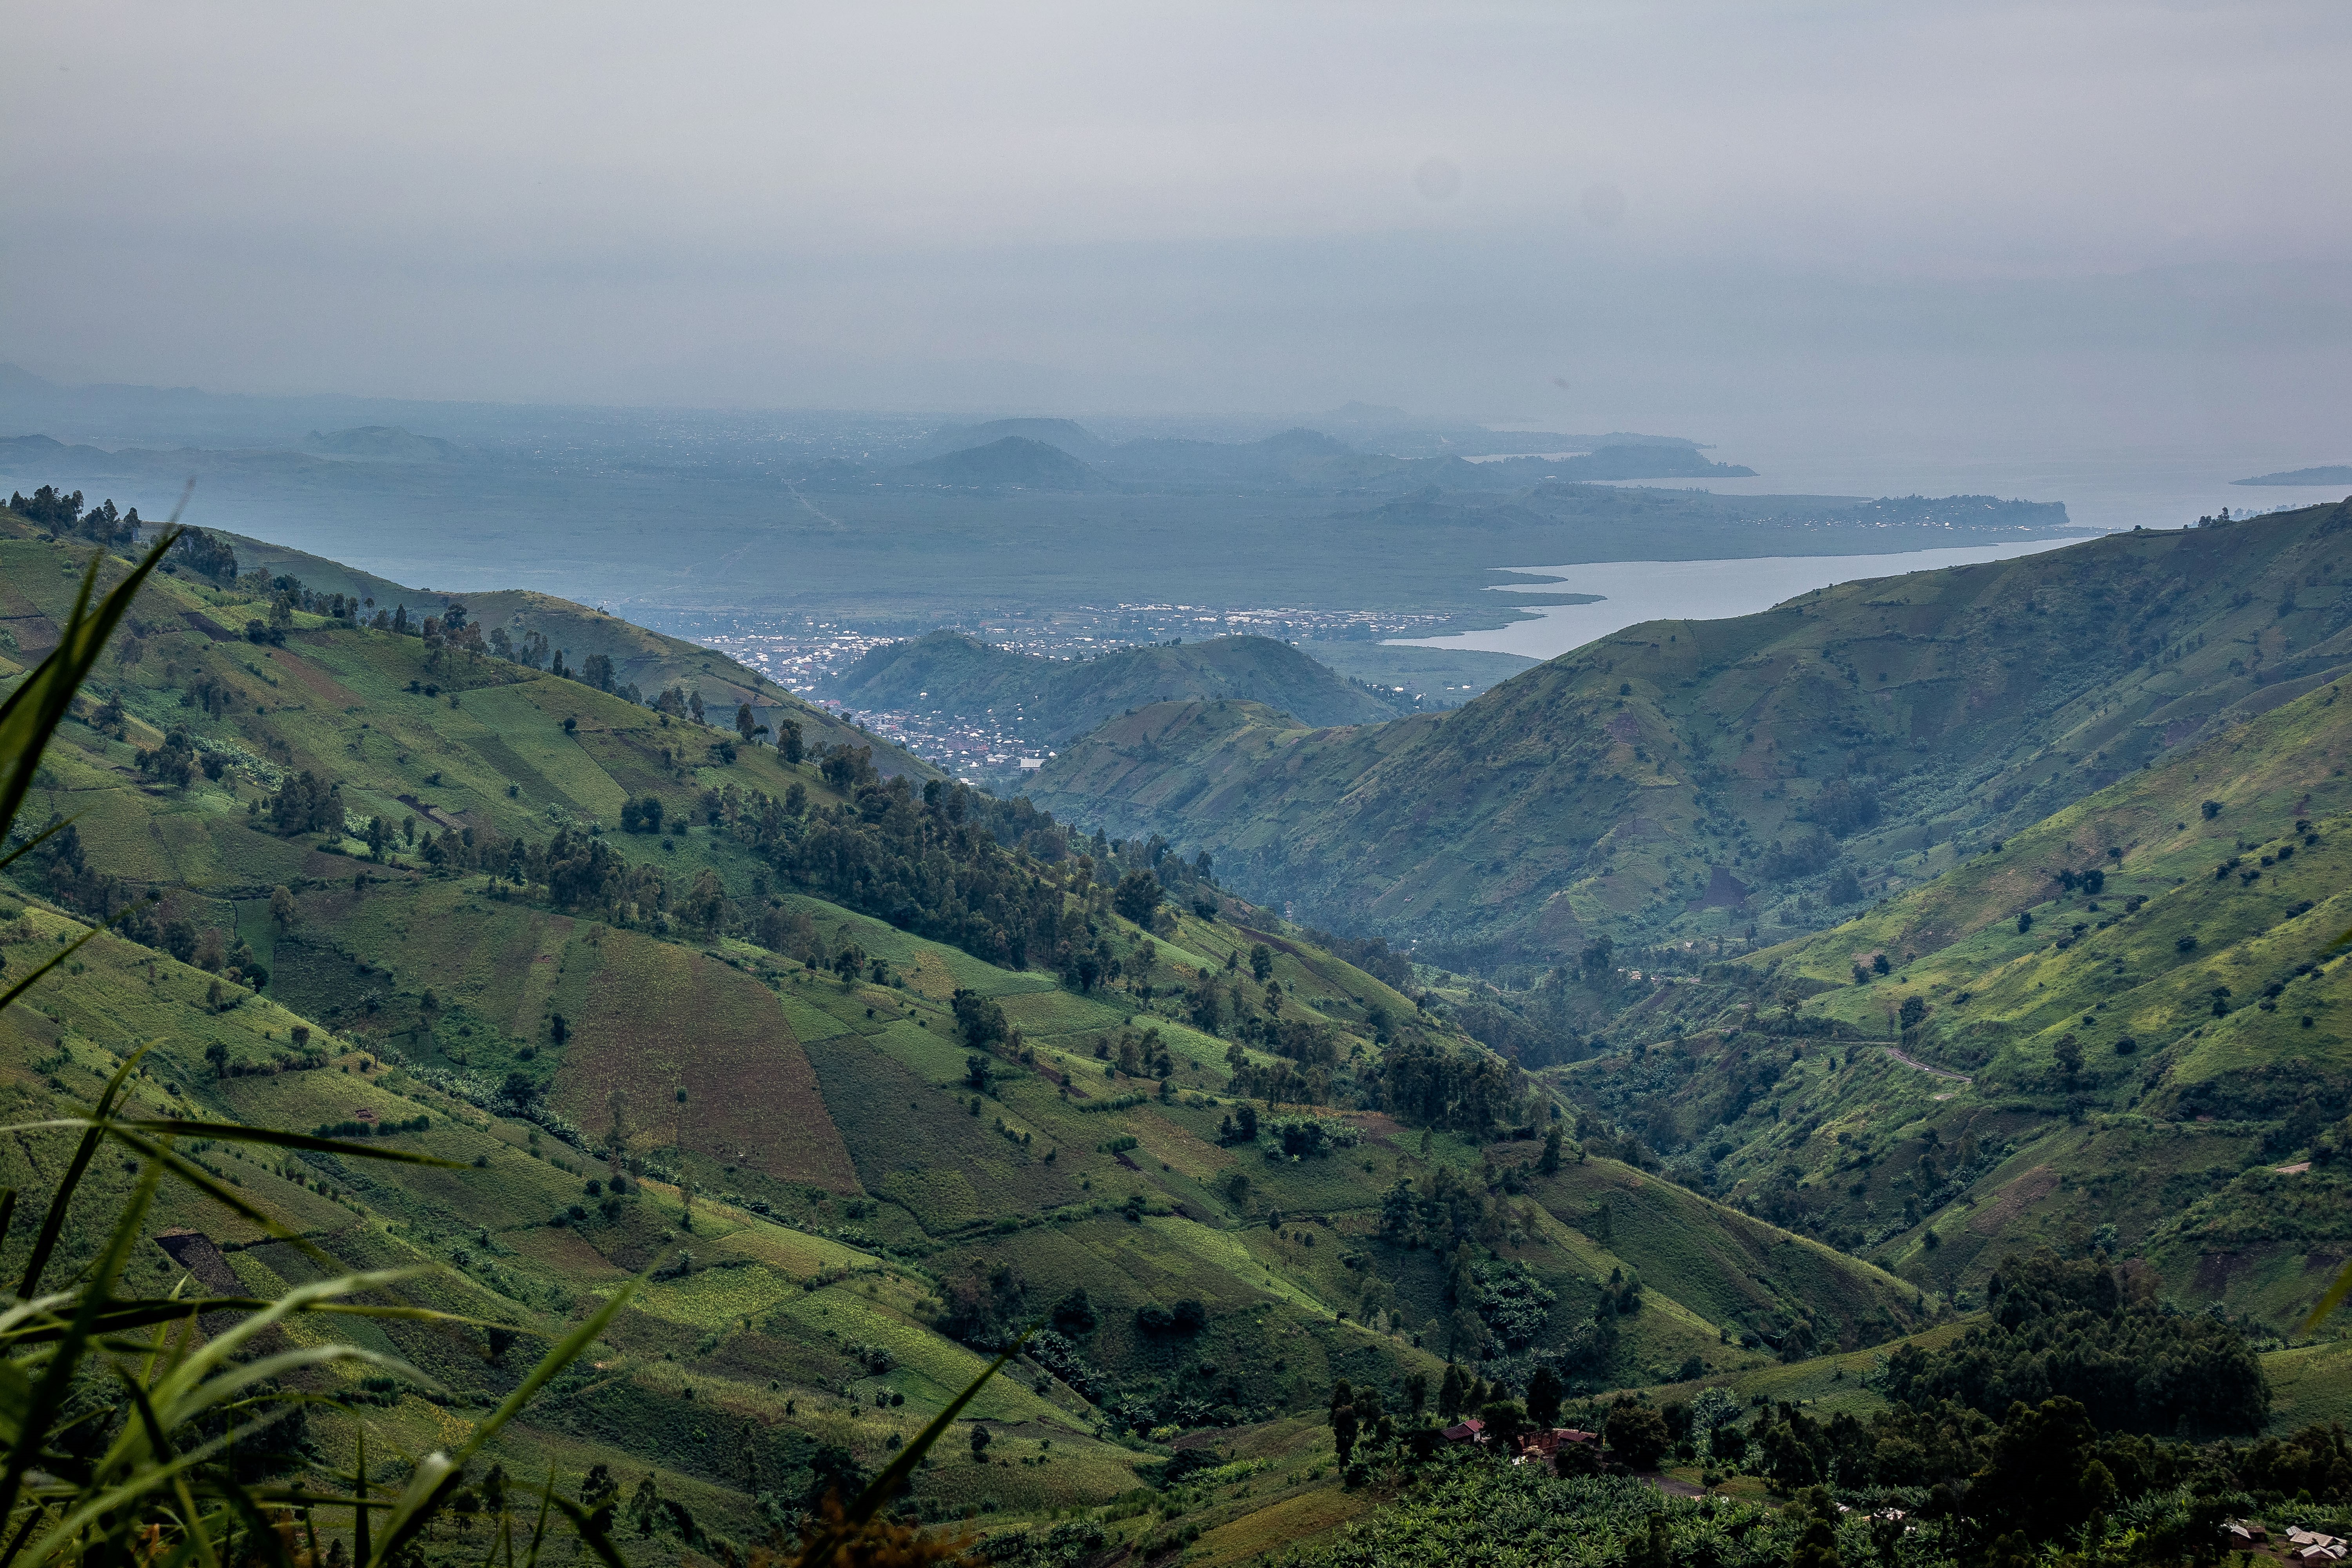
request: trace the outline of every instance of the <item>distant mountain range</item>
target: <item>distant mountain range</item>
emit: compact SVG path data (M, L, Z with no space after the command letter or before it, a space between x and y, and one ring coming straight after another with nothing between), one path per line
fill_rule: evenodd
M1708 461L1694 442L1673 437L1535 436L1462 444L1476 450L1418 451L1410 457L1362 448L1311 427L1294 427L1247 443L1148 436L1113 445L1072 420L1023 417L942 429L924 443L935 455L895 470L887 477L918 483L1076 490L1129 486L1225 486L1346 489L1417 473L1485 489L1549 480L1755 477L1753 468ZM866 483L868 477L855 465L827 464L825 477Z
M1122 447L1147 440L1169 440L1194 446L1244 446L1297 429L1336 435L1352 449L1399 458L1524 456L1591 452L1612 447L1657 447L1700 450L1705 445L1686 437L1623 432L1583 434L1494 429L1466 422L1421 419L1402 409L1355 403L1318 414L1288 416L1094 421L1126 430L1122 436L1106 437L1097 429L1066 417L1016 417L939 427L921 439L920 447L928 456L976 446L1010 435L1047 442L1091 463L1107 458Z

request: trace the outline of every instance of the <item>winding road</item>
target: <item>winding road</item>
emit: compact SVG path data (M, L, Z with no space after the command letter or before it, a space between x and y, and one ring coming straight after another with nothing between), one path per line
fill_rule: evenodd
M1973 1081L1969 1076L1934 1067L1911 1057L1896 1047L1887 1046L1884 1047L1893 1058L1905 1065L1940 1079L1966 1085Z

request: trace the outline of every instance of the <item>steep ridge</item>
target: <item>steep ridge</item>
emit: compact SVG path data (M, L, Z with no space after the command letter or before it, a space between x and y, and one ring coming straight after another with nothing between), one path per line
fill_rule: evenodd
M243 591L271 597L286 593L344 596L360 602L364 612L404 612L414 621L446 616L452 605L460 605L486 637L503 633L509 649L521 650L535 635L541 641L540 666L560 656L572 672L582 672L601 656L609 665L609 689L636 689L647 703L675 687L688 699L699 696L714 724L725 728L744 704L772 735L786 722L797 727L805 745L846 745L871 749L875 765L887 775L904 773L923 779L943 776L935 766L843 721L725 655L560 597L523 589L466 594L415 588L287 546L225 531L206 531L232 551Z
M1546 1097L1392 987L1147 847L1079 838L1023 806L877 776L854 746L800 761L570 679L284 604L283 590L212 586L185 571L141 595L120 647L44 761L32 811L74 821L12 868L0 948L12 965L110 914L119 922L0 1021L0 1078L24 1121L57 1111L144 1045L136 1109L399 1140L459 1166L417 1172L313 1156L259 1160L192 1144L257 1204L345 1263L438 1265L407 1294L544 1340L631 1274L659 1265L638 1303L501 1445L509 1475L602 1465L689 1512L648 1517L639 1546L663 1563L787 1528L814 1479L880 1468L1015 1326L1044 1316L1054 1329L971 1412L997 1439L985 1464L949 1454L915 1481L917 1513L1037 1522L1165 1479L1171 1436L1193 1430L1302 1473L1202 1517L1277 1510L1319 1485L1328 1436L1314 1418L1339 1377L1394 1391L1452 1351L1519 1377L1539 1350L1590 1384L1752 1364L1798 1324L1821 1342L1860 1346L1910 1331L1937 1309L1886 1273L1585 1149L1545 1150ZM381 1342L436 1380L326 1385L359 1401L374 1445L418 1452L509 1390L530 1358L467 1335L392 1323ZM0 518L16 674L75 591L77 549ZM204 1234L257 1289L307 1277L310 1266L236 1216L191 1202L157 1217ZM37 1209L58 1163L32 1134L0 1147L0 1176ZM310 1428L323 1463L349 1467L354 1427L323 1410ZM1116 1540L1150 1527L1133 1510L1097 1521ZM30 1244L21 1226L0 1240L0 1265Z
M2001 1254L2043 1243L2076 1256L2095 1245L2152 1273L2186 1302L2217 1300L2283 1331L2307 1311L2352 1242L2352 984L2338 939L2352 921L2345 858L2352 842L2352 687L2336 680L2269 712L2217 723L2207 736L1834 930L1664 985L1631 986L1616 1028L1633 1042L1552 1075L1587 1110L1636 1132L1692 1185L1870 1258L1928 1289L1979 1290Z
M1183 698L1231 699L1265 704L1316 725L1374 722L1398 716L1411 707L1403 699L1348 680L1284 641L1262 637L1222 637L1197 642L1124 648L1085 660L1051 659L1014 653L959 633L940 632L873 649L824 687L825 694L859 710L897 710L1011 719L1045 745L1061 745L1130 709Z
M2190 741L2222 715L2275 706L2352 664L2352 502L2175 531L2136 531L2013 561L1843 584L1736 620L1654 622L1625 629L1516 677L1452 713L1370 729L1311 731L1234 705L1160 705L1114 721L1049 763L1029 793L1045 809L1207 850L1242 891L1293 899L1301 917L1408 942L1466 961L1558 963L1592 940L1773 939L1932 876L1988 837L2022 826Z

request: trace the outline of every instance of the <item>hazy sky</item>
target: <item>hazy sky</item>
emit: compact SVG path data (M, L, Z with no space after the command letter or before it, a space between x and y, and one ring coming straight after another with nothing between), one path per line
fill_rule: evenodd
M17 0L0 126L0 354L54 376L276 390L604 402L1082 409L1317 408L1351 398L1561 427L1671 428L1720 440L1832 428L1885 441L2228 442L2255 432L2352 461L2344 366L2352 345L2352 186L2341 93L2352 72L2352 7L2338 0L2269 5L336 5Z

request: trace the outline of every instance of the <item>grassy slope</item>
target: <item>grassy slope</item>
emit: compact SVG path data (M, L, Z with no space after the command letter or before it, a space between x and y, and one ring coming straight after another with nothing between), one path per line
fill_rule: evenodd
M417 641L301 622L278 649L210 637L186 616L241 625L246 606L165 580L137 606L141 657L101 676L130 714L126 741L70 722L47 759L32 810L73 815L89 864L157 890L165 913L246 938L274 973L262 998L111 935L0 1023L0 1071L24 1121L78 1093L139 1044L153 1046L142 1097L288 1126L429 1116L411 1143L468 1163L456 1173L209 1155L263 1205L350 1263L433 1259L455 1271L415 1289L419 1297L549 1332L589 1298L683 1246L696 1268L649 1293L507 1447L509 1468L653 1470L716 1529L753 1536L752 1491L794 1492L816 1443L845 1440L872 1465L980 1363L929 1325L940 1289L1010 1271L1032 1313L1083 1284L1103 1318L1085 1353L1131 1389L1231 1386L1241 1403L1312 1407L1337 1375L1385 1384L1435 1363L1409 1331L1447 1313L1426 1254L1360 1271L1386 1186L1442 1161L1474 1174L1487 1151L1358 1114L1365 1142L1344 1156L1291 1163L1218 1144L1227 1047L1109 989L1084 997L810 898L786 900L889 964L898 984L845 984L742 942L619 929L548 910L473 875L435 876L404 853L371 865L354 839L267 833L244 805L300 767L342 781L344 808L540 836L655 792L679 815L718 782L832 798L816 773L757 748L729 766L697 759L708 736L574 683L487 665L453 704L405 689L427 675ZM1622 1376L1710 1356L1745 1298L1709 1284L1707 1252L1769 1247L1769 1228L1665 1189L1616 1210L1613 1244L1590 1237L1595 1186L1623 1178L1599 1160L1536 1184L1514 1252L1561 1292L1564 1334L1612 1267L1642 1272L1652 1294L1622 1338ZM1010 1516L1100 1501L1134 1485L1138 1451L1106 1440L1086 1401L1034 1368L984 1395L981 1415L1005 1426L997 1453L1052 1463L981 1468L950 1455L925 1474L917 1495L942 1510L985 1503ZM1159 939L1163 965L1222 967L1265 940L1293 1007L1362 1037L1372 1008L1409 1017L1411 1001L1284 931L1183 917ZM512 1376L463 1334L383 1331L452 1394L409 1394L365 1416L384 1444L438 1441ZM583 1189L598 1163L497 1108L496 1088L517 1072L542 1084L554 1114L601 1137L614 1111L650 1179L609 1219ZM976 1115L948 1001L960 985L997 996L1036 1058L1005 1063ZM1859 1337L1891 1331L1905 1292L1868 1268L1840 1261L1791 1288L1804 1308ZM758 869L733 840L698 826L684 841L612 835L613 847L681 881L708 867L741 898ZM1115 1080L1096 1047L1150 1022L1178 1061L1172 1100L1097 1110L1140 1087ZM25 629L71 593L70 552L21 537L0 542ZM224 779L169 791L141 781L131 756L176 723L231 763ZM191 1204L160 1216L206 1231L257 1285L310 1267L227 1215ZM1209 1305L1210 1328L1190 1343L1140 1334L1136 1309L1187 1295ZM0 955L34 952L76 923L36 900L0 928ZM37 1138L8 1145L9 1179L37 1198L57 1152ZM1283 1424L1221 1441L1287 1444L1308 1470L1320 1436ZM1370 1279L1414 1312L1375 1332L1361 1322ZM1321 1517L1304 1476L1255 1500ZM222 715L178 699L207 678L239 694ZM887 1346L895 1363L879 1375L845 1352L849 1343ZM268 907L273 885L295 890L295 915L281 928ZM351 1428L321 1418L324 1451L342 1456ZM1237 1206L1222 1184L1236 1169L1253 1183ZM226 1077L203 1057L215 1039L227 1049ZM547 1223L576 1202L585 1224ZM908 1403L875 1412L877 1389Z
M1046 744L1062 744L1128 710L1176 699L1231 699L1261 702L1318 725L1375 722L1397 716L1402 708L1339 676L1285 642L1263 637L1221 637L1200 642L1125 648L1087 660L1051 659L1009 652L960 634L943 632L872 650L829 685L833 693L853 707L980 714L990 710L1001 720L1018 714L1031 723Z
M360 596L386 610L404 604L414 618L438 613L450 602L465 603L473 619L486 629L505 627L519 647L529 631L539 631L575 671L599 652L613 660L617 685L635 684L648 698L676 684L701 694L714 724L728 725L740 703L752 706L761 722L773 725L781 716L801 724L805 743L873 746L877 765L887 775L906 773L920 778L941 776L935 768L794 697L774 682L724 655L556 596L524 589L458 594L410 587L322 557L240 534L222 534L236 551L240 568L291 576L316 592Z
M1590 936L1714 935L1818 909L1836 869L1826 863L1766 890L1802 896L1802 908L1738 910L1723 877L1753 886L1772 847L1809 835L1808 806L1831 782L1854 776L1881 806L1880 822L1845 840L1842 861L1872 894L1914 886L1989 836L2018 829L2200 734L2221 714L2292 699L2352 661L2352 559L2343 548L2352 507L2336 505L2192 531L2112 535L2043 555L1832 587L1754 616L1633 626L1507 681L1454 713L1369 729L1309 731L1264 711L1200 703L1141 710L1063 752L1030 791L1042 805L1209 848L1244 892L1282 889L1306 913L1459 951L1551 963Z
M2352 982L2335 943L2352 919L2344 859L2352 827L2352 706L2332 684L2263 714L2226 718L2204 738L1836 930L1748 960L1751 998L1782 997L1800 1029L1829 1025L1839 1038L1772 1037L1772 1016L1699 1017L1738 996L1703 984L1681 1023L1660 1013L1645 1032L1681 1038L1581 1063L1559 1075L1578 1099L1610 1108L1660 1146L1705 1150L1723 1195L1783 1215L1803 1215L1922 1288L1943 1291L1979 1283L2002 1251L2041 1243L2078 1250L2111 1224L2121 1253L2147 1261L2185 1304L2218 1300L2282 1328L2302 1314L2352 1246L2352 1196L2337 1169L2284 1170L2309 1158L2311 1138L2344 1114L2352 1087ZM2104 868L2101 893L2061 886L2059 872ZM1853 968L1885 952L1892 975L1857 985ZM1915 996L1928 1009L1919 1026L1903 1033L1895 1010ZM2082 1058L2071 1080L2059 1058L2068 1040ZM1758 1077L1764 1058L1781 1064L1777 1081Z

